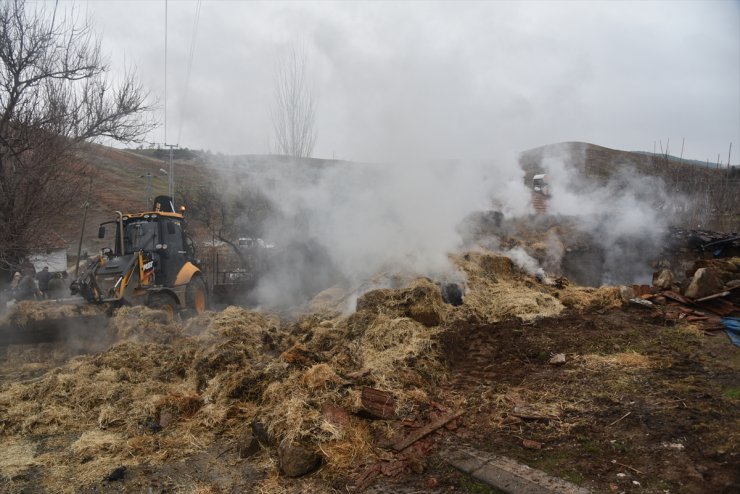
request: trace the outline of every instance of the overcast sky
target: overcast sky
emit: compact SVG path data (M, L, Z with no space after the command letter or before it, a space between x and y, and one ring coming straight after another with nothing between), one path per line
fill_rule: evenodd
M176 142L182 121L181 146L233 154L269 152L271 136L270 108L276 59L292 44L302 45L308 54L310 77L316 92L318 141L314 153L316 157L380 161L418 157L485 159L559 141L584 141L619 149L652 151L654 141L670 139L671 154L680 154L681 140L685 138L684 157L727 161L728 143L733 142L733 165L740 160L740 1L631 2L346 2L248 2L203 0L187 101L185 97L188 56L197 3L193 1L169 1L168 123L167 142ZM80 1L76 6L93 21L115 68L133 64L163 108L165 1ZM163 128L151 134L151 141L164 142Z

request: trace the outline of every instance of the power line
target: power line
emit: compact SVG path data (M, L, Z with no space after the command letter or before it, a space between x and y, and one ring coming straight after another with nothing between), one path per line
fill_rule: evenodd
M193 25L191 41L189 51L185 85L185 90L183 99L180 119L177 138L177 142L179 145L181 139L182 129L185 118L185 114L187 110L187 106L189 93L189 86L191 75L194 56L198 32L199 21L201 10L201 0L197 0L196 9Z
M167 79L168 53L168 4L167 0L165 0L165 21L164 54L164 142L167 143Z

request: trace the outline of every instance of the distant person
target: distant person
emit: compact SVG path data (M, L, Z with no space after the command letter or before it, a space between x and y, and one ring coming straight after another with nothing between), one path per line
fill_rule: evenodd
M18 301L28 300L32 300L36 299L37 295L37 291L36 281L32 273L29 270L21 279L16 290L15 299Z
M21 275L19 272L15 272L8 288L3 293L3 299L0 305L0 311L12 303L13 300L15 300L19 284L21 279Z
M48 297L52 299L56 299L61 298L65 295L65 292L67 287L65 282L63 279L63 275L59 273L55 273L49 281L48 284Z
M37 274L36 278L38 281L38 288L41 293L42 298L48 298L49 286L49 282L52 276L49 270L48 266L45 266L42 271Z
M21 278L22 277L20 272L15 272L12 280L10 284L10 288L11 292L13 292L17 289L20 282Z

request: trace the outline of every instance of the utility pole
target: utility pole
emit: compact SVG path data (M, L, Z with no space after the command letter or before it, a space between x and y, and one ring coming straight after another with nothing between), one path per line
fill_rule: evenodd
M168 194L170 198L172 198L174 205L174 183L173 152L173 148L177 148L179 146L176 144L166 144L165 142L164 146L169 148L169 157L168 188Z
M147 173L139 176L139 178L145 178L147 182L145 191L146 199L146 204L145 209L152 207L153 203L152 198L152 180L157 177L148 171Z
M730 168L731 152L732 146L732 142L730 142L728 154L728 169Z
M682 145L680 159L682 159L683 154L684 150L684 146L685 138L682 138Z
M83 218L80 236L77 253L76 261L75 274L75 278L79 278L79 269L81 252L81 248L83 240L87 214L90 203L90 199L91 191L93 183L93 177L90 177L89 187L86 200L82 207L84 208Z

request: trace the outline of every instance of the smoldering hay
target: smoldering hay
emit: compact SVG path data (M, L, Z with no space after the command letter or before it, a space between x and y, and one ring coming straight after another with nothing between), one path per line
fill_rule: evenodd
M377 459L380 452L373 443L373 430L382 429L384 421L367 421L356 414L362 406L360 397L363 386L383 389L395 399L397 417L411 416L430 399L445 400L450 397L438 396L439 384L446 380L444 333L459 322L489 323L513 318L523 320L558 314L568 306L587 309L619 304L612 291L567 286L559 289L539 283L505 258L482 250L451 257L451 262L468 275L465 303L456 307L443 302L439 287L430 278L416 278L400 287L373 289L357 298L357 311L350 315L324 307L290 322L268 312L231 307L217 313L207 313L183 323L170 321L159 312L141 307L119 309L110 322L121 339L108 350L95 355L81 356L28 382L5 382L0 389L1 436L15 453L0 455L0 474L6 479L20 479L33 468L36 485L53 491L94 487L116 467L156 469L198 453L231 446L256 420L263 424L274 444L287 440L307 445L319 452L325 465L319 477L329 479ZM260 482L274 482L279 468L274 447L267 445L253 460ZM347 420L338 421L327 415L327 409L343 409ZM54 441L54 449L42 449L41 442Z

